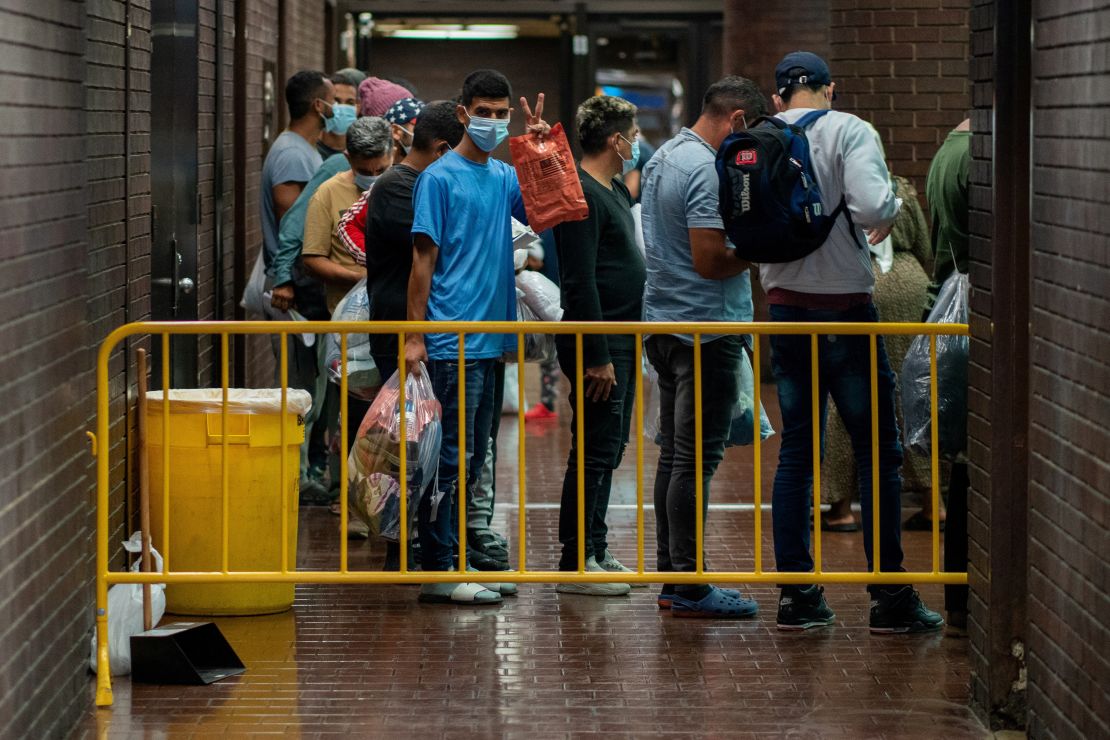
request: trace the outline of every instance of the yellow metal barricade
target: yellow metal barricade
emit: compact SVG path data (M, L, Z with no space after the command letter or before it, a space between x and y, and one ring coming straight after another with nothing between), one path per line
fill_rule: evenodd
M939 520L933 517L931 570L920 572L879 572L879 521L877 337L884 335L925 335L930 336L932 511L939 509L939 472L937 412L936 336L968 334L966 324L808 323L744 323L514 322L145 322L128 324L110 333L99 349L97 371L97 431L90 436L97 463L97 530L96 617L98 632L98 706L112 704L107 636L107 589L116 583L217 584L252 583L409 583L464 582L474 578L461 562L457 572L410 572L406 547L400 547L400 572L349 571L346 531L348 513L347 352L349 334L394 334L398 338L401 428L406 428L404 340L408 334L456 334L458 338L459 427L465 427L465 335L503 333L517 337L518 407L518 569L496 573L499 581L521 583L605 582L650 583L812 583L900 584L905 583L967 584L967 573L941 572ZM643 445L644 402L642 373L636 372L635 426L641 438L636 455L636 519L637 565L634 573L585 572L584 499L584 444L578 444L578 572L538 571L527 568L524 402L525 325L528 333L574 335L577 357L574 380L581 389L583 377L583 334L635 335L635 367L642 367L642 338L655 334L694 335L696 479L696 571L683 573L650 571L645 568ZM820 516L814 516L813 537L814 572L781 573L764 569L762 550L761 389L759 341L753 341L754 569L748 572L704 571L702 458L702 404L700 335L709 330L715 335L810 335L814 419L819 412L818 337L832 335L869 336L871 391L873 571L827 571L822 566ZM170 387L170 338L174 335L214 335L220 337L222 402L221 421L221 569L213 571L173 571L169 524L172 517L170 496L171 444L161 445L162 540L163 571L155 573L109 571L109 359L120 342L130 336L149 335L160 337L162 352L162 389ZM289 528L298 526L287 496L278 491L281 502L281 568L276 570L243 572L229 569L228 352L230 335L280 335L281 410L280 415L281 481L288 480L290 462L287 441L287 337L302 333L340 334L341 442L339 568L334 571L290 569ZM408 542L407 479L407 444L400 444L400 542ZM813 424L813 506L819 510L821 497L819 424ZM459 556L466 561L466 486L459 486ZM163 395L161 440L172 440L168 393ZM578 440L585 440L582 392L576 394ZM459 480L466 480L465 435L460 435L458 456Z

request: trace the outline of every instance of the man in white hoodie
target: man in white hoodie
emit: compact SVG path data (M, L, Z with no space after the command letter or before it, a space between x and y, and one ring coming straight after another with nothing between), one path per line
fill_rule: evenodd
M875 282L865 241L876 244L887 236L900 207L873 128L852 114L830 111L806 127L811 159L827 214L843 200L846 206L823 245L805 257L792 262L760 265L760 281L766 293L773 322L876 322L878 318L871 296ZM776 565L779 572L808 572L814 569L809 542L813 473L810 336L772 336L772 362L783 418L783 431L772 499ZM820 421L823 436L826 400L832 395L851 437L859 475L865 549L869 569L873 568L870 350L867 336L825 335L818 342ZM895 416L895 381L881 336L877 341L880 571L903 572L900 513L902 448ZM777 65L775 104L779 118L791 124L813 110L829 110L836 94L826 62L813 53L793 51ZM871 586L870 631L879 633L932 631L944 625L941 616L927 609L911 586ZM800 630L834 624L835 618L818 585L782 587L777 618L778 628Z

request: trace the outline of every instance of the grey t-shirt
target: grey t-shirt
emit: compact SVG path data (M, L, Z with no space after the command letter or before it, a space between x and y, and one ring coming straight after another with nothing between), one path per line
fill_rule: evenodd
M718 206L719 181L715 166L716 151L704 140L690 129L684 127L677 136L664 143L644 167L642 183L642 222L646 252L646 282L644 298L644 317L646 321L717 322L751 321L753 316L749 271L721 280L702 278L694 269L688 230L692 228L724 229ZM692 345L692 336L679 334L679 339ZM717 339L718 335L701 335L702 342Z
M298 134L286 130L277 137L266 156L262 170L260 196L261 225L263 237L264 260L268 275L272 269L273 257L278 247L279 225L275 215L272 192L274 186L289 182L308 183L322 163L322 159L316 148Z

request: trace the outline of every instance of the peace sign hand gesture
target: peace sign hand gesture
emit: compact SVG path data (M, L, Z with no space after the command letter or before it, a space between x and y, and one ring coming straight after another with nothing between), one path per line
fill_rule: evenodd
M551 128L542 118L544 103L544 92L538 94L534 111L524 96L520 98L521 107L526 117L526 133L533 134L542 139L550 132Z

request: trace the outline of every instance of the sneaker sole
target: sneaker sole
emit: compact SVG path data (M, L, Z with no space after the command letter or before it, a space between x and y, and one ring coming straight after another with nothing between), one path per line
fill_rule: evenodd
M801 624L787 624L777 623L776 626L779 631L803 631L814 628L827 627L835 625L835 617L828 620L811 621Z
M869 628L871 633L876 634L917 634L934 632L942 630L944 626L943 623L933 626L927 626L916 623L912 626L886 627L878 627L872 626Z
M561 593L573 595L582 595L604 597L617 597L629 595L629 591L623 590L617 590L601 592L588 590L588 586L576 584L562 584L556 587L557 593Z
M676 618L722 619L750 619L758 616L758 610L736 614L721 614L713 612L707 612L695 610L679 609L671 608L671 615Z

